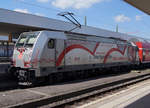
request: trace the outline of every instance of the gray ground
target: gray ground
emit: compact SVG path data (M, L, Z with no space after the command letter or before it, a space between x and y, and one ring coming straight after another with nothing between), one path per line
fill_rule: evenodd
M32 101L38 100L44 98L55 96L57 95L66 93L78 90L85 88L88 88L97 85L101 85L111 81L116 81L120 79L126 78L143 74L146 72L146 73L150 73L150 71L148 70L142 73L132 72L129 74L125 74L114 76L116 77L112 76L106 77L94 79L95 78L91 79L93 78L86 80L69 82L67 83L51 85L42 87L38 87L26 89L20 89L8 91L2 92L0 92L0 108L2 107L6 107L10 105L13 105L22 103Z

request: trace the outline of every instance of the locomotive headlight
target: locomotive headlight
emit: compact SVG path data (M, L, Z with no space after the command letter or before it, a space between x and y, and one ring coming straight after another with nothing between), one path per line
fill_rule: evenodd
M19 72L19 76L25 76L25 72L27 71L21 70Z

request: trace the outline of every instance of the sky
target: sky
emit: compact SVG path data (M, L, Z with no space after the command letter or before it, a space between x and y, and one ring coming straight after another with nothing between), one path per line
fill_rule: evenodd
M149 30L150 26L150 16L139 10L126 3L122 0L1 0L0 7L1 8L22 12L30 14L33 14L50 18L52 18L67 21L62 17L57 15L58 13L63 12L72 12L75 14L75 18L82 24L84 24L84 18L86 15L87 19L87 25L108 30L115 31L118 24L119 32L137 36L145 38L150 38L150 34Z

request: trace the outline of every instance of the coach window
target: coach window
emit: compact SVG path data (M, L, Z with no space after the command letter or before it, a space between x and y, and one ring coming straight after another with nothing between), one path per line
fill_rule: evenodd
M53 49L55 46L55 40L54 39L50 39L48 42L48 47L49 49Z

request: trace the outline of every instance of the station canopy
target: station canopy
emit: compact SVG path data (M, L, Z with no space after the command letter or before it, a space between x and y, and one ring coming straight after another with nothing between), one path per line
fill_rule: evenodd
M137 8L146 13L150 15L150 0L123 0L126 2Z
M79 27L75 29L72 29L76 27L75 25L69 22L64 21L50 18L34 15L31 14L21 13L0 8L0 35L9 36L14 38L18 38L20 33L24 32L33 31L47 30L54 31L60 31L65 32L63 31L68 31L72 30L71 32L73 33L84 34L97 36L115 38L119 39L128 40L134 36L132 36L128 35L124 33L122 33L106 30L99 28L89 26L85 26L81 24L81 27ZM100 21L99 23L101 23Z
M67 22L55 19L44 17L39 16L30 14L21 13L0 8L0 35L19 34L23 32L30 31L47 30L67 31L69 31L77 26L69 22ZM125 39L129 38L128 37L128 35L121 33L117 33L115 32L102 29L89 26L86 26L82 25L79 29L79 27L71 31L75 33L76 33L92 35L106 37L115 37ZM14 37L16 37L16 38L20 35L18 35ZM100 21L99 23L101 23Z

